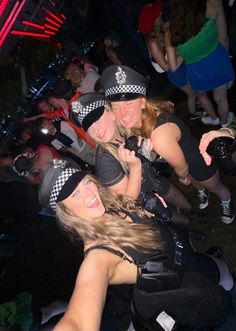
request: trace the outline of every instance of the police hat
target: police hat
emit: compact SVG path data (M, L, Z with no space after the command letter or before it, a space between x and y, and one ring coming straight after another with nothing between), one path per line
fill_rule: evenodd
M77 125L81 125L84 130L87 131L89 127L103 115L104 111L104 107L105 107L107 103L106 103L104 95L99 94L94 92L90 92L82 95L75 101L71 103L71 107L70 118L73 122L73 123Z
M135 99L141 96L146 96L146 93L148 82L146 78L134 70L126 66L120 65L111 65L105 69L101 77L103 87L106 99L110 101L125 101Z
M77 168L73 165L68 162L68 161L60 159L54 159L52 163L47 170L40 185L39 190L39 201L42 207L42 208L46 208L50 207L55 210L56 206L56 203L62 201L68 197L75 189L79 183L88 173L81 170L78 166Z

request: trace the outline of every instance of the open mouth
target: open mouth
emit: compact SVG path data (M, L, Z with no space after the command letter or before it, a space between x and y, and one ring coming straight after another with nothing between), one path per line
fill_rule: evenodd
M92 199L87 205L89 208L95 208L99 205L99 201L96 197Z

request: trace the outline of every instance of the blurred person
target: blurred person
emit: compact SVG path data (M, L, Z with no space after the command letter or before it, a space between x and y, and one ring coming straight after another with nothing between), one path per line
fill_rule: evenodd
M69 80L70 80L73 87L75 88L76 92L79 92L83 94L83 93L94 92L94 86L96 82L99 78L100 76L98 73L98 68L89 62L85 60L80 60L79 65L78 64L78 60L77 62L73 62L69 64L64 73L64 77Z
M213 91L214 99L217 105L218 117L212 107L207 107L202 101L201 103L208 112L208 116L201 119L202 123L209 125L217 125L221 124L222 127L229 127L233 119L233 113L229 112L229 108L227 96L227 91L228 85L234 80L234 73L227 50L226 26L224 18L224 14L221 0L201 1L195 0L190 2L186 0L177 1L173 0L171 10L171 18L169 30L171 32L166 34L166 39L168 59L171 68L174 72L182 62L185 61L188 78L193 90L199 93L202 92Z
M91 165L94 165L94 160L95 150L84 140L78 137L75 130L65 121L61 121L57 123L54 123L50 120L45 119L41 119L38 123L39 129L44 133L51 136L52 140L51 141L51 145L57 150L63 152L68 152L78 157L85 162Z
M41 182L43 175L48 168L54 158L60 158L60 154L58 154L54 148L44 145L40 145L35 151L33 150L17 155L13 160L12 164L12 168L17 175L25 178L33 184L38 184Z
M150 138L153 144L153 150L160 156L167 161L173 169L179 180L179 182L185 185L193 184L198 191L199 204L199 208L204 210L208 205L210 192L214 193L220 198L221 216L222 223L229 224L235 219L235 211L229 190L221 181L217 165L213 162L211 166L206 166L198 147L198 142L189 129L177 116L173 114L173 104L165 101L152 100L146 97L147 81L142 75L127 67L114 65L109 67L103 72L102 81L105 92L105 97L111 104L113 112L118 123L128 129L134 130L140 134L143 138Z
M200 94L193 91L191 86L188 81L186 68L184 61L174 73L170 70L167 56L166 52L165 37L165 32L168 28L168 24L163 22L160 11L159 15L156 19L153 26L151 31L147 34L146 38L151 62L154 68L158 73L162 73L166 72L168 78L171 83L175 86L180 89L186 94L187 98L187 103L189 114L189 119L192 120L198 119L203 117L206 115L206 111L200 107L196 107L197 103L196 104L197 100L200 100L200 106L203 99L203 105L208 102L208 98L205 92Z

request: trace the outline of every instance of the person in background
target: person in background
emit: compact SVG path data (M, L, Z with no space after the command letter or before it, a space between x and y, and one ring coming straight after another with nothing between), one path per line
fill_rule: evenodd
M189 114L189 119L192 120L198 119L204 117L206 113L203 108L198 106L198 102L201 106L201 100L204 105L208 101L206 93L201 93L199 94L193 91L193 90L187 79L187 74L184 61L174 73L170 70L166 51L165 38L165 32L168 28L168 23L164 23L161 16L161 12L160 12L154 23L151 31L146 34L147 46L150 55L150 59L153 66L156 71L160 74L166 73L169 80L173 85L180 89L186 94L187 98L187 103Z
M102 80L106 98L111 104L113 112L118 123L128 129L136 130L143 138L150 138L153 144L153 150L170 164L181 183L185 185L193 184L197 189L200 203L198 208L203 209L208 206L209 196L210 192L214 193L220 198L221 214L222 223L229 224L235 219L235 211L229 190L221 181L218 168L214 162L211 166L206 166L198 147L199 143L191 133L188 127L177 116L173 114L173 106L170 102L153 100L146 98L147 80L141 75L126 66L109 66L103 73Z
M190 2L186 0L173 0L171 8L171 19L168 33L166 33L166 46L169 64L172 71L176 70L183 60L186 65L187 75L190 83L194 91L199 93L202 92L213 91L214 99L217 105L218 116L214 110L212 104L205 105L201 102L202 106L207 109L208 115L201 119L202 123L209 125L217 125L221 124L222 127L229 127L233 119L233 113L229 112L229 108L227 96L227 91L228 85L234 80L234 73L226 47L227 47L226 28L221 0L214 0L210 1L200 0L195 0Z
M100 76L98 73L98 68L86 60L84 59L80 59L69 64L64 73L64 77L70 81L74 89L78 92L82 93L82 94L95 91L94 90L94 86L96 82L99 78Z
M85 141L77 136L76 131L65 121L61 121L57 123L54 123L50 120L44 119L40 119L37 124L39 129L42 133L48 134L52 137L51 144L55 149L61 152L68 152L74 155L90 165L94 165L95 150Z

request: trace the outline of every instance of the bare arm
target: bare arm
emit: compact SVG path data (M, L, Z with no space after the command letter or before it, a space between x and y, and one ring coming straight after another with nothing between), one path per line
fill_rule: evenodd
M170 70L174 72L177 70L182 63L183 61L182 57L181 57L178 55L177 55L175 47L172 46L170 42L170 33L168 29L165 33L165 41L166 47L167 59L169 67Z
M149 48L152 56L156 63L160 65L160 66L164 71L168 71L169 70L169 66L168 63L165 58L163 51L161 47L158 43L158 42L154 40L150 40L149 43Z
M181 136L179 128L173 123L166 123L157 128L152 132L151 139L153 143L154 150L170 164L179 178L183 180L189 175L188 169L188 165L181 149L178 142Z
M228 51L229 45L229 41L227 31L227 27L224 10L222 2L222 0L208 0L207 3L207 8L208 14L216 19L217 28L218 32L218 40Z
M114 256L103 251L92 251L85 259L81 266L78 274L74 291L67 311L64 316L54 329L54 331L99 331L100 327L101 318L106 296L107 288L114 273L114 269L117 262L118 257Z

